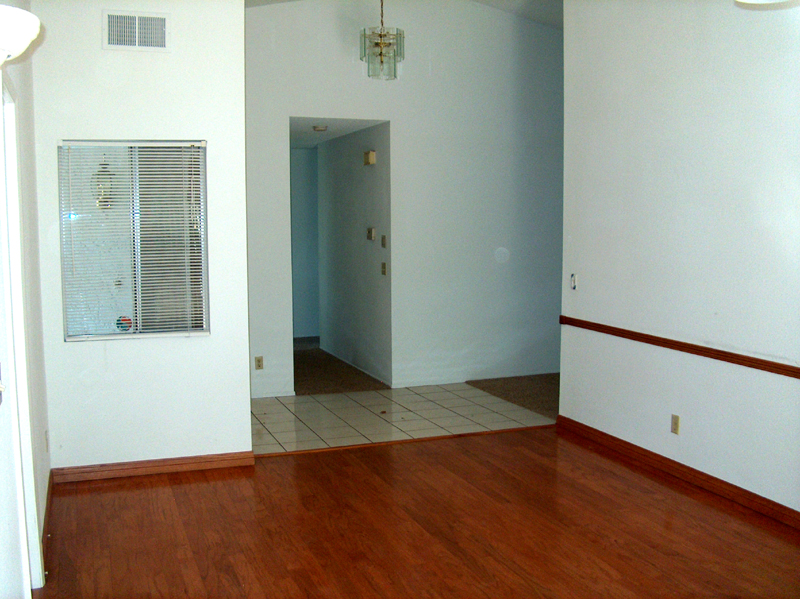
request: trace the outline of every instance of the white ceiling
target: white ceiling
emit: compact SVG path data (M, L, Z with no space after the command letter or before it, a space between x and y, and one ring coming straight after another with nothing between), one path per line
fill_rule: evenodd
M483 4L491 6L552 27L563 28L563 0L474 0ZM257 6L281 2L296 1L294 0L245 0L245 6Z
M320 118L310 117L290 117L290 148L312 148L323 142L367 128L385 122L378 120ZM329 128L324 132L315 132L312 128L316 125L323 125Z

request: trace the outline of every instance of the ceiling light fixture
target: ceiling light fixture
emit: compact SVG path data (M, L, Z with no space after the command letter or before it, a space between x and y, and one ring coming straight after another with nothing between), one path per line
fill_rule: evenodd
M381 22L380 27L363 28L360 37L360 59L367 63L367 73L370 78L385 80L393 80L397 78L397 66L404 58L404 32L400 28L384 28L384 4L381 0Z
M15 58L24 52L33 40L38 36L40 28L40 21L36 16L25 10L0 4L0 66L6 61Z
M325 132L329 129L327 125L313 125L312 128L314 132Z

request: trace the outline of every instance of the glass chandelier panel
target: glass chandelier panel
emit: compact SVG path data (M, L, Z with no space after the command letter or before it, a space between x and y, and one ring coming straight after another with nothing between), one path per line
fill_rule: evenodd
M404 33L402 29L384 27L383 10L383 0L381 0L381 26L362 29L360 39L360 59L367 63L368 77L385 80L393 80L397 78L397 66L404 58Z

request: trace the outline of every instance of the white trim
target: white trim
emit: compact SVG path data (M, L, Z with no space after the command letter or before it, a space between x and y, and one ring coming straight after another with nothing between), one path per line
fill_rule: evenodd
M199 331L188 332L184 331L178 332L139 333L108 335L97 335L75 336L65 337L64 341L69 343L78 342L128 339L152 339L174 337L206 337L211 335L211 330Z
M5 387L4 400L13 411L12 430L19 511L20 549L23 567L22 578L26 590L44 584L42 550L38 532L38 520L34 477L24 332L24 317L22 295L22 266L16 133L16 112L14 101L3 73L0 90L2 111L0 133L0 167L3 171L0 208L4 211L3 217L5 242L2 251L2 275L5 279L4 300L6 312L6 329L8 360L3 372Z

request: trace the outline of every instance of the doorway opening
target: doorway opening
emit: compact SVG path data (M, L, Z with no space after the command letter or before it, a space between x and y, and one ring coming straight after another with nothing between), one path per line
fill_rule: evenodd
M290 122L293 316L295 395L312 395L387 389L391 384L391 296L390 141L388 122L371 120L292 117Z

